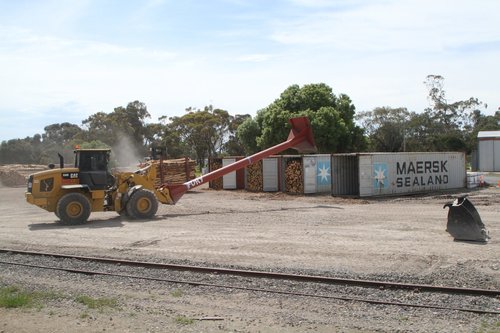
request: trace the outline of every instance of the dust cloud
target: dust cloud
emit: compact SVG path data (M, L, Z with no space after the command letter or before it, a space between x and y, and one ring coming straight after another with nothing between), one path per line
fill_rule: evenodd
M117 144L112 147L113 158L115 162L117 167L122 168L130 168L137 169L137 165L145 159L134 144L130 137L122 133L119 136L119 140Z

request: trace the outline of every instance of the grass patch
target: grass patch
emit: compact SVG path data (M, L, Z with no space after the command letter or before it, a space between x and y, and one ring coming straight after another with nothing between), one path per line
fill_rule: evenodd
M112 298L94 298L84 295L76 297L76 301L86 306L90 309L97 309L102 311L105 307L112 308L116 308L118 307L118 303L116 299Z
M90 317L90 314L86 312L84 312L80 314L80 319L86 319Z
M2 287L0 290L0 307L9 308L29 307L33 304L34 300L33 294L25 292L19 288L14 286L10 286L6 287Z
M0 307L9 308L13 308L28 307L37 306L40 310L43 306L42 302L46 300L57 299L61 298L62 296L54 292L43 292L37 291L33 292L27 291L17 286L7 286L3 287L0 287Z
M184 325L188 325L193 324L195 320L192 318L191 318L184 316L178 316L175 318L175 322L178 324Z
M176 289L172 291L171 294L172 297L177 297L175 298L182 297L184 295L183 291L179 289Z
M481 325L477 331L475 332L478 333L496 333L500 332L500 321L492 322L482 321Z

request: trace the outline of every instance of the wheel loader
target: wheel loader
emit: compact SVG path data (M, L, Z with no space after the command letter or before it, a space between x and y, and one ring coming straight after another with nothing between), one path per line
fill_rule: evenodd
M159 202L163 204L175 204L188 190L220 177L226 174L240 169L271 155L276 154L289 148L293 148L301 152L315 152L316 149L309 121L306 117L290 118L291 129L287 141L204 175L181 184L169 184L162 181L158 183L158 179L163 179L162 175L156 174L162 172L163 167L155 167L163 161L151 160L134 172L116 172L111 174L108 167L111 149L75 149L75 164L72 168L64 167L63 157L59 155L59 169L52 165L51 169L30 175L28 181L28 188L25 196L28 203L35 205L49 212L54 212L63 224L73 225L85 223L92 212L107 211L113 211L134 219L152 219L157 211Z

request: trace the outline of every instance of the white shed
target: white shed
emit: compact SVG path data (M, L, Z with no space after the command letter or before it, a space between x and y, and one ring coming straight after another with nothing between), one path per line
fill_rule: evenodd
M500 131L479 131L478 134L478 144L479 166L479 171L488 172L500 172Z

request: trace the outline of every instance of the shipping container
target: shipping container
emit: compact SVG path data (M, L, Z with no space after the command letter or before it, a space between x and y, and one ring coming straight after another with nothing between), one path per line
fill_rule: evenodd
M420 152L416 153L367 153L352 155L332 155L333 177L332 195L356 194L354 189L359 186L358 196L376 196L405 194L419 192L427 192L440 190L464 188L467 182L465 154L456 152ZM358 176L354 177L356 172Z
M275 192L280 190L280 176L281 156L271 156L262 160L263 189L263 191L268 192Z
M327 154L319 154L315 155L303 155L304 177L304 193L308 194L315 193L330 193L332 190L331 163L331 155Z

